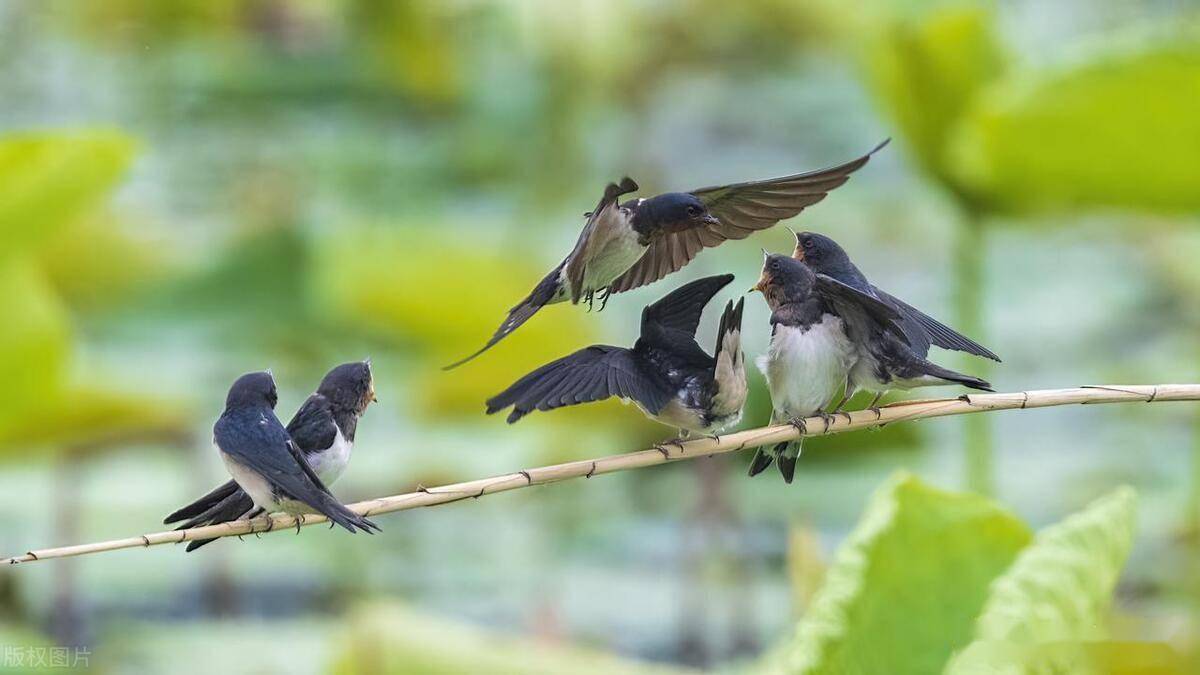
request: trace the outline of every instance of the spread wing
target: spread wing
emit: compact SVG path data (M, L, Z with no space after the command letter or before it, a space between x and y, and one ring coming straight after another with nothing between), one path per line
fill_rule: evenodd
M614 396L635 401L652 413L657 413L670 400L671 394L666 387L644 374L631 350L607 345L594 345L547 364L526 375L504 391L487 401L487 414L493 414L509 407L513 408L507 419L510 425L535 409L545 411L566 406L605 399Z
M703 278L690 282L673 291L657 301L649 305L643 310L641 327L642 337L649 337L659 330L668 330L679 331L690 336L694 336L705 307L714 295L733 280L734 274L726 274Z
M660 233L650 244L646 252L634 266L610 285L609 292L624 292L658 280L686 265L704 248L714 247L729 239L744 239L756 231L770 228L780 221L796 216L805 208L822 200L829 192L845 183L851 174L866 164L872 155L888 143L890 138L859 158L834 167L771 179L701 188L691 192L704 203L716 222L686 230Z
M608 183L601 199L594 210L588 215L588 219L574 248L566 260L564 271L572 302L578 302L582 293L582 287L587 264L593 259L595 251L602 248L607 239L626 227L618 201L620 196L638 190L638 184L628 177L624 177L619 184Z
M315 392L307 398L288 424L286 431L305 456L330 448L336 439L337 429L328 398Z
M815 289L818 295L833 305L838 314L846 324L848 329L855 333L855 339L866 339L872 327L891 333L908 345L912 345L902 326L903 317L897 310L880 300L826 275L816 274Z
M1000 362L1000 358L990 350L899 299L875 287L875 292L882 300L895 308L904 318L906 332L910 332L910 326L915 325L924 335L924 340L942 348L965 352Z

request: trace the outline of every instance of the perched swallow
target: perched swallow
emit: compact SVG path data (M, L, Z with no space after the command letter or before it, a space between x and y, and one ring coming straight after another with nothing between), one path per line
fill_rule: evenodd
M704 308L714 295L734 278L728 274L692 281L643 309L640 336L632 349L596 344L540 367L486 402L488 415L512 407L507 421L512 424L535 409L543 411L617 396L634 402L648 417L679 430L682 438L693 432L712 434L739 421L747 394L744 361L740 340L743 301L727 303L721 318L714 355L710 356L695 342L695 333Z
M902 314L902 326L913 350L921 356L926 356L931 344L942 348L969 353L999 362L1000 358L992 351L959 333L901 300L872 285L852 261L842 247L829 237L814 232L802 232L795 235L797 241L793 257L806 263L816 272L829 276L881 300Z
M859 343L855 363L851 368L846 394L837 407L838 411L859 389L872 392L876 395L867 409L874 409L879 400L888 390L952 384L960 384L971 388L991 391L989 383L981 379L943 368L926 360L930 344L999 361L999 357L986 348L904 302L872 285L850 259L846 252L830 237L810 232L796 234L797 244L792 257L802 261L816 272L827 275L882 301L901 315L900 324L907 340L901 341L892 336L882 336L877 340Z
M609 183L595 209L585 215L587 220L573 250L522 301L515 305L487 343L475 353L445 368L450 369L472 360L514 331L544 306L569 300L574 304L584 301L590 306L599 298L602 310L609 295L634 289L658 280L688 264L704 248L716 246L729 239L741 239L800 213L803 209L822 200L832 190L847 182L849 175L866 164L872 155L888 143L887 139L865 155L839 166L771 179L702 188L686 192L673 192L618 203L621 196L639 190L638 184L626 176L617 184Z
M307 398L285 429L320 480L328 486L336 481L343 472L350 458L358 420L371 402L376 401L370 362L366 360L339 365L328 372L314 393ZM244 518L251 518L262 512L235 480L230 480L194 502L169 515L163 522L168 524L187 519L177 530L216 524ZM190 552L214 539L190 541L186 550Z
M903 338L899 313L879 300L831 277L816 273L803 263L783 255L769 254L765 251L761 279L750 291L761 291L771 311L772 331L768 353L758 359L758 366L767 379L773 407L772 424L787 422L803 428L802 419L814 415L828 416L825 410L844 386L857 353L856 344L882 334L898 334ZM800 454L802 439L778 444L769 452L760 447L754 456L749 473L752 477L765 470L775 458L786 482L792 483L797 458Z
M224 411L214 426L214 445L234 480L250 498L255 507L267 513L281 511L294 515L317 512L353 533L358 529L368 532L379 529L375 524L345 507L330 493L274 413L277 395L275 383L269 372L256 372L241 376L232 386L228 394Z

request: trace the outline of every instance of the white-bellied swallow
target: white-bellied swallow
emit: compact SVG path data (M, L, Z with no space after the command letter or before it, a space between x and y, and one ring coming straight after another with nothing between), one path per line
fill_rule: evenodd
M761 291L772 313L770 319L772 330L768 353L758 359L758 366L766 377L772 401L772 424L789 423L802 427L803 418L818 415L828 418L826 409L845 385L857 352L855 345L876 335L896 333L902 336L899 313L879 300L826 275L815 273L803 263L783 255L772 255L765 251L761 279L750 291ZM760 447L754 456L749 472L752 477L767 468L774 458L786 482L791 484L802 441L798 440L775 445L770 452Z
M701 188L687 192L672 192L620 202L620 196L639 190L638 184L628 177L608 185L595 209L585 215L587 219L573 250L522 301L515 305L487 343L475 353L445 368L454 368L482 354L526 322L545 305L568 301L577 304L582 301L591 307L598 298L603 308L610 294L624 292L656 281L684 267L703 250L733 239L742 239L800 213L846 182L851 174L866 164L872 155L888 143L887 139L865 155L833 167L770 179Z
M487 402L488 415L513 407L506 421L513 423L534 410L548 410L617 396L635 403L648 417L679 430L682 438L693 432L712 434L738 422L748 393L740 338L743 301L727 303L721 318L714 355L710 356L696 343L695 335L704 307L718 291L732 281L733 275L725 274L692 281L643 309L640 335L632 349L605 345L590 346L536 369Z
M236 484L250 499L253 506L265 513L280 511L294 515L317 512L353 533L360 529L369 533L379 529L374 523L348 509L332 495L293 439L274 413L277 397L276 385L270 372L254 372L241 376L231 387L227 396L225 409L214 426L214 445Z
M946 349L964 352L999 362L1000 358L990 350L910 305L873 285L850 259L844 249L828 236L812 232L795 233L796 243L793 257L804 262L816 272L829 276L881 300L902 314L901 324L910 339L910 345L919 356L926 356L931 345Z
M307 398L286 427L287 432L322 482L329 486L340 477L350 459L359 418L376 398L370 359L342 364L330 370L321 381L315 392ZM189 519L176 529L185 529L254 517L261 512L234 480L230 480L199 499L169 515L163 522L167 524ZM214 539L190 541L186 550L190 552Z
M990 384L982 379L943 368L926 359L931 344L999 361L993 352L895 297L872 285L840 246L828 236L810 232L796 234L797 243L793 256L820 274L825 274L874 297L896 310L901 316L900 324L907 340L899 340L893 335L881 335L876 339L859 342L856 346L857 353L849 374L846 392L838 407L838 411L857 391L864 390L876 394L867 409L874 409L880 398L889 390L955 384L991 392Z

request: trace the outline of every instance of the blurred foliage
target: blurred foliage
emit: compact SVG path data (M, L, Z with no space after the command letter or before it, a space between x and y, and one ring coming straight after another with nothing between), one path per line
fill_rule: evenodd
M96 205L105 198L125 171L133 155L134 144L128 137L116 132L90 131L70 133L35 132L6 135L0 143L0 232L5 244L0 251L0 263L48 238Z
M899 474L878 490L851 537L844 543L793 639L783 645L762 665L767 673L938 673L956 651L967 648L951 661L946 673L1117 672L1177 672L1178 659L1162 645L1107 642L1106 618L1113 591L1132 544L1136 500L1132 488L1122 487L1034 537L1020 521L985 498L936 491L908 474ZM1098 667L1109 662L1117 668L1111 671Z
M6 384L0 406L0 456L11 454L25 458L38 449L55 449L70 445L76 452L138 437L181 437L189 422L181 406L164 398L161 391L146 395L118 391L105 384L80 385L71 361L74 343L69 313L60 292L84 306L111 299L143 280L151 266L152 253L136 253L134 245L106 221L95 219L95 212L112 190L133 156L134 141L116 132L43 132L34 134L14 134L0 139L0 230L7 244L0 256L0 315L8 325L0 334L0 376Z
M132 299L171 274L174 266L164 254L161 247L135 236L121 219L108 212L78 219L49 238L36 253L38 265L61 298L75 311L96 312L113 308Z
M953 129L980 89L1003 72L1006 57L994 32L992 11L982 7L950 5L915 16L908 16L884 23L866 51L866 69L877 96L893 120L919 165L929 174L962 197L966 197L946 156L947 144Z
M1147 43L1104 50L1070 67L1048 73L1024 73L996 83L980 96L957 128L952 149L958 177L993 208L1009 210L1105 206L1154 211L1196 211L1200 201L1200 115L1196 115L1200 92L1200 40Z
M362 607L351 614L346 623L344 645L329 671L335 675L430 675L468 673L487 673L521 675L595 674L626 673L633 675L659 673L663 675L693 671L626 660L602 652L516 637L418 614L400 605L379 603Z

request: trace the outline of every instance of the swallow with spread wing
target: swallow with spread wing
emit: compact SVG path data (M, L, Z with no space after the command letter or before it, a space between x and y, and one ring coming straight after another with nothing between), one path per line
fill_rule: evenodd
M587 220L575 246L563 261L540 281L526 298L513 307L494 334L481 349L445 369L452 369L482 354L521 326L544 306L565 301L592 303L599 298L602 310L608 296L652 283L684 267L704 249L717 246L725 241L742 239L800 213L846 182L851 174L866 164L872 155L888 143L887 139L865 155L833 167L771 179L702 188L686 192L672 192L620 202L619 198L640 188L628 177L607 186L596 208L586 214Z
M615 397L634 402L648 417L679 430L681 439L693 432L713 434L739 421L748 393L740 339L743 302L728 302L721 317L714 354L710 356L696 343L695 335L703 310L714 295L734 278L729 274L698 279L683 286L643 309L640 336L632 349L605 345L593 345L541 367L518 380L507 389L486 402L488 415L512 407L507 419L512 424L534 410L547 410Z

